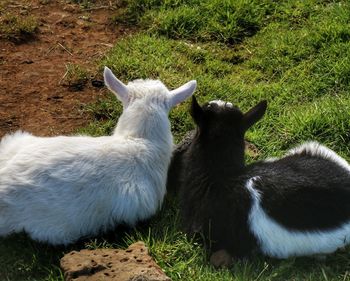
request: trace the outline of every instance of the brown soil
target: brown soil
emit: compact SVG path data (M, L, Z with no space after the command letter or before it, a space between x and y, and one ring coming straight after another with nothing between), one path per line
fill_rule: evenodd
M110 19L116 12L116 8L105 3L96 4L89 10L85 10L76 4L71 4L63 0L24 0L20 1L6 1L6 12L31 15L38 19L39 27L34 38L21 43L15 43L0 38L0 138L7 133L20 129L38 135L45 136L74 133L78 128L87 125L93 118L81 110L84 104L92 103L108 92L102 87L94 87L90 80L85 84L68 87L65 75L69 63L76 64L96 74L97 61L112 47L116 40L130 31L110 23Z

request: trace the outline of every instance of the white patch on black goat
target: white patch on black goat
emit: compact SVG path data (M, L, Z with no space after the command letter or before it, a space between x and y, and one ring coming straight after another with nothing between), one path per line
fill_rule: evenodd
M221 107L227 107L232 108L233 106L233 104L229 102L227 102L220 100L213 100L209 102L209 105L214 104L215 104Z
M281 158L275 157L270 157L263 160L263 162L269 163L270 162L274 162L280 159Z
M304 153L308 154L312 156L318 156L331 161L337 164L343 168L350 172L350 167L347 161L338 155L337 153L323 145L319 143L314 141L310 141L310 142L303 143L303 144L292 149L287 152L287 156L292 155Z
M286 258L292 256L298 256L318 254L324 254L331 253L347 244L350 240L350 222L343 225L333 230L321 231L298 231L290 230L278 223L265 212L261 205L261 198L263 195L261 192L254 188L254 182L260 178L258 177L250 178L246 183L246 187L250 194L252 199L252 207L249 214L249 226L251 231L258 241L262 252L266 255L277 258Z

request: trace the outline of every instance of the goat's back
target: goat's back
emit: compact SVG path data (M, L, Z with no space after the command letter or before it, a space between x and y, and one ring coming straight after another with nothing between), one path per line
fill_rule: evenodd
M262 194L261 199L262 206L274 219L288 228L302 230L328 229L336 227L350 220L350 170L343 167L334 161L321 156L304 153L305 154L293 154L271 162L260 162L247 167L246 179L256 177L260 178L255 183L257 190Z
M60 137L46 138L36 137L26 134L17 133L12 136L7 136L1 144L0 151L0 206L2 213L0 220L0 234L4 235L13 232L24 230L35 239L49 242L53 244L68 244L85 235L93 235L102 230L108 229L117 222L125 222L133 225L137 220L146 218L155 213L162 201L165 191L166 170L170 157L170 148L168 155L148 141L141 139L127 139L116 137L101 137L95 138L82 136L72 137Z

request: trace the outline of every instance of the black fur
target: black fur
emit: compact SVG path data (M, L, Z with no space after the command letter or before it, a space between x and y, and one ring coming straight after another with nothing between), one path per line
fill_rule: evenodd
M323 158L304 153L303 154L291 155L270 163L259 163L247 167L247 175L257 175L261 176L261 180L256 182L256 188L262 191L262 206L266 212L279 223L292 230L331 230L350 220L350 179L349 172L330 161Z
M195 134L194 130L187 132L182 141L177 145L172 154L172 157L171 162L168 169L167 180L167 196L172 198L176 198L178 191L179 187L181 186L180 181L182 178L181 174L182 168L182 163L183 155L188 149L190 145Z
M333 229L350 220L350 179L349 172L332 161L304 152L288 156L272 162L259 162L246 166L244 159L244 135L246 130L260 119L266 111L267 104L264 100L244 114L236 107L224 107L208 103L200 107L194 96L192 98L191 114L197 126L197 130L191 142L187 142L179 154L175 153L177 174L171 178L179 188L180 213L184 230L188 233L202 232L208 243L211 252L223 249L227 250L233 257L246 257L260 249L256 239L249 229L248 218L252 203L252 199L246 187L247 180L253 177L259 176L254 187L262 192L261 204L267 214L288 229L301 231ZM174 173L170 168L169 173Z

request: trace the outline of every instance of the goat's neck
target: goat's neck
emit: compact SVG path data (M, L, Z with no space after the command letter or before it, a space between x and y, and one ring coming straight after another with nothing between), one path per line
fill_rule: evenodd
M165 146L172 146L173 141L170 129L170 123L166 114L161 112L154 113L152 114L144 114L140 113L135 116L121 116L115 129L113 135L128 138L136 138L145 139L151 141L154 145Z
M244 145L244 141L235 144L229 143L216 143L214 147L203 147L206 155L206 159L205 160L207 164L211 167L210 169L216 173L218 172L221 174L227 174L231 176L241 174L245 167Z

